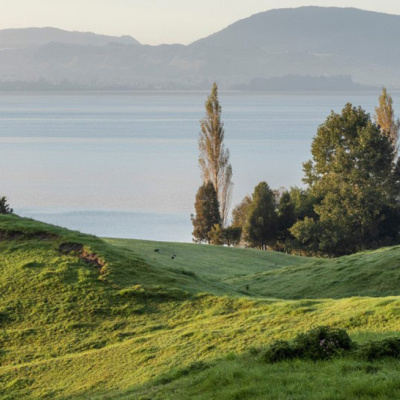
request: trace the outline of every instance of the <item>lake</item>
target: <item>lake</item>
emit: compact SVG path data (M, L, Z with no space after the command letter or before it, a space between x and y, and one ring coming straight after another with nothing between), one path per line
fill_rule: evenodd
M197 144L200 120L204 114L204 105L208 92L121 92L115 93L0 93L0 195L6 195L17 214L105 237L116 237L189 242L192 229L190 218L197 189L201 184ZM332 110L339 112L348 101L373 114L380 92L372 93L290 94L221 92L220 97L225 127L225 144L230 149L234 184L232 204L237 204L246 194L250 194L257 183L264 180L273 188L301 185L302 163L310 158L310 145L318 127ZM392 93L395 109L400 110L400 93Z

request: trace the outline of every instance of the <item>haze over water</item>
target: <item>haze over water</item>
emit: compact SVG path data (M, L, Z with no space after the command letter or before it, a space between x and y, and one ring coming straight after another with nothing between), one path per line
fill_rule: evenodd
M8 196L10 203L18 214L101 236L177 241L191 241L192 226L190 220L196 191L201 183L197 147L200 120L204 114L204 105L208 92L129 93L61 93L35 94L1 93L0 101L0 194ZM295 94L220 93L225 129L225 144L230 149L234 184L233 205L238 203L246 194L250 194L257 183L264 180L273 188L301 185L302 163L310 158L310 145L318 127L333 110L339 112L348 101L361 106L373 114L380 92L373 93ZM399 93L392 93L395 110L399 110Z

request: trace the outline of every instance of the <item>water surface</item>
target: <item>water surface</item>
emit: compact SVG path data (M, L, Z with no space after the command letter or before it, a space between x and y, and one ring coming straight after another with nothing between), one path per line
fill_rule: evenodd
M199 121L203 116L207 92L180 92L146 93L0 93L0 194L6 194L15 210L23 215L101 236L126 237L161 240L190 241L191 225L190 220L196 191L201 183L198 165L198 146ZM230 149L234 183L233 204L237 203L263 179L272 187L301 185L302 163L310 158L310 145L318 127L332 110L339 112L347 102L360 105L372 114L380 93L289 94L220 93L220 98L225 126L225 144ZM399 97L396 92L393 96L396 108Z

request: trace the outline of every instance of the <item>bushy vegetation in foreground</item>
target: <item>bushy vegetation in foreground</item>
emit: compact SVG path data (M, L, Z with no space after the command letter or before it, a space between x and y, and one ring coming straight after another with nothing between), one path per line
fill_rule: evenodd
M260 355L265 362L273 363L288 360L298 359L318 361L330 359L334 357L344 356L356 358L367 361L379 360L389 358L400 359L400 337L389 337L379 340L371 340L366 343L359 344L351 339L346 330L342 329L321 326L312 329L305 333L299 333L292 341L276 340L264 350L260 349L253 349L251 353Z
M316 384L323 385L325 398L397 398L400 386L398 361L331 360L322 362L292 361L271 365L249 353L249 348L266 347L275 340L291 340L298 334L320 325L347 329L352 340L361 343L398 336L400 321L400 297L284 300L256 297L228 283L230 277L245 274L244 263L252 273L262 271L264 261L266 269L294 268L296 257L247 250L184 245L130 242L103 240L9 215L0 216L0 399L77 399L115 398L138 399L180 399L193 398L250 399L265 398L265 393L272 393L271 398L316 399ZM232 261L232 250L242 261L236 264ZM181 258L187 260L187 265L174 263ZM175 258L167 254L174 246ZM232 275L228 273L232 262ZM382 261L382 273L386 264Z

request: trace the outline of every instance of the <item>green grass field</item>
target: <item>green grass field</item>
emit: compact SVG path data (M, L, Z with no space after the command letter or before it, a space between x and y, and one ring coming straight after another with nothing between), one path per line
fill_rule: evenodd
M321 362L293 361L270 365L250 355L249 349L266 346L275 339L291 339L298 333L319 325L328 325L347 329L353 339L361 342L400 334L400 248L395 247L331 260L318 260L256 250L130 240L101 239L13 216L0 216L0 399L266 399L400 399L400 362L392 359L368 362L347 358Z

